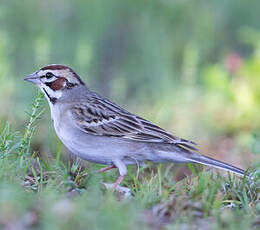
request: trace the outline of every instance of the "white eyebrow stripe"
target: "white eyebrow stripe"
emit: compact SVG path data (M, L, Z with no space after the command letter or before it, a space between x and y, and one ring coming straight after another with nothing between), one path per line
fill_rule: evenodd
M49 72L56 76L58 76L63 73L62 71L54 70L40 70L38 73L39 76L45 76L47 72L48 73Z
M73 74L76 74L69 69L62 69L54 70L50 69L47 69L43 70L39 70L39 72L37 73L39 77L47 75L45 74L49 72L51 73L57 77L63 77L69 81L70 83L77 84L82 84L81 81L81 79L79 79Z

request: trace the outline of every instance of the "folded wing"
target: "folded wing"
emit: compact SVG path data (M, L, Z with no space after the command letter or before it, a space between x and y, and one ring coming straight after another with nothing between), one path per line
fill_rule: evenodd
M86 101L74 104L73 108L70 110L72 118L78 128L83 131L89 134L95 135L110 136L118 137L134 141L153 142L171 143L192 150L197 150L194 142L182 139L175 136L166 131L150 122L127 111L121 108L115 104L104 98L100 99L97 95L93 96Z

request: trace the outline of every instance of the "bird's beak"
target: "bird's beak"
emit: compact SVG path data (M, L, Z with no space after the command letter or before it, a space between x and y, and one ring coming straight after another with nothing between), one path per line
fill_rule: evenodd
M31 82L35 84L40 84L40 79L38 75L37 76L37 72L35 72L29 75L25 78L23 79L26 81Z

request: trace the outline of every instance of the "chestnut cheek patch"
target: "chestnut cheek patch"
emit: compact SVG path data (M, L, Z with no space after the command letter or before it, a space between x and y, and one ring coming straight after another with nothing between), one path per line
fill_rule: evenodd
M61 77L47 85L54 91L60 90L64 88L66 84L66 79Z

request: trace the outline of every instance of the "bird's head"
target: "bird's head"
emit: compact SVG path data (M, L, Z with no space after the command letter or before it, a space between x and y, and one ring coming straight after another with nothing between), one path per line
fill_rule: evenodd
M66 91L73 89L76 87L84 85L84 83L80 78L70 67L63 65L52 64L44 67L26 77L24 80L31 82L37 85L42 91L50 103L54 104Z

